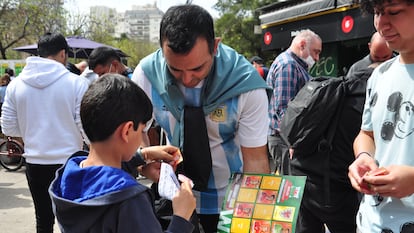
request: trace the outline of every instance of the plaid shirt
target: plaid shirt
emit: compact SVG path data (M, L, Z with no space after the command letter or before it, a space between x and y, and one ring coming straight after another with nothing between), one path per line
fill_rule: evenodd
M270 68L267 78L267 85L273 88L272 94L269 105L269 116L270 122L268 135L275 135L275 131L279 131L279 124L286 110L289 100L291 100L311 77L307 70L308 66L303 60L296 55L289 49L276 57Z

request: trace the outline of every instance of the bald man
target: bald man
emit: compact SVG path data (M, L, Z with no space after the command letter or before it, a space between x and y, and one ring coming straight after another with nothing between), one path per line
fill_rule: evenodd
M355 73L357 73L362 70L364 70L370 65L373 63L386 61L392 57L393 57L393 51L387 46L385 41L381 35L377 32L375 32L372 36L370 41L368 45L370 52L369 54L360 60L354 63L350 68L348 74L347 72L347 77L353 77Z

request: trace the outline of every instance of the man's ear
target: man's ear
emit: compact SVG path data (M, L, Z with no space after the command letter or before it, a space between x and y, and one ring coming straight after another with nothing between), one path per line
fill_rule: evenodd
M117 69L119 67L119 63L120 63L118 60L114 59L109 63L113 65L111 66L115 69Z
M113 60L112 60L110 64L112 64L112 71L110 72L113 72L117 73L121 71L122 69L123 71L122 67L122 63L119 61L115 59Z
M300 41L300 49L301 51L305 50L305 49L307 46L306 42L304 39Z
M63 49L61 49L58 54L59 57L63 57L65 54L65 50Z
M59 62L65 65L65 64L67 60L66 55L66 51L67 50L63 49L59 51L57 55L57 58Z
M216 37L214 41L214 46L213 55L216 55L217 54L217 50L218 46L221 41L221 38L220 37Z

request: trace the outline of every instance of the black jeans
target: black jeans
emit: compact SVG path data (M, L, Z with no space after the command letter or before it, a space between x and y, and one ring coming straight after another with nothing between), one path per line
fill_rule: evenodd
M325 233L325 224L331 233L356 233L356 217L359 206L359 202L358 193L350 187L347 189L343 188L339 189L334 187L330 190L331 196L331 202L329 205L325 204L324 195L324 188L322 184L317 184L307 181L303 198L298 217L296 228L296 233Z
M54 219L55 217L53 213L51 199L48 192L48 189L55 176L55 171L63 165L59 164L53 165L48 165L32 164L26 163L26 176L28 184L32 197L34 203L36 219L36 225L37 233L52 233L53 231Z

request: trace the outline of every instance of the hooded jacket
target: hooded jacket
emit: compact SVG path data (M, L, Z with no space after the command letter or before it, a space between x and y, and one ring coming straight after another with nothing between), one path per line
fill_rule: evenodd
M107 166L94 166L83 168L80 167L80 162L86 159L87 152L78 152L69 159L66 165L57 171L56 177L49 189L49 193L52 199L54 212L58 221L60 229L64 233L79 233L88 232L92 233L117 232L121 233L138 232L152 233L153 232L162 232L162 228L156 217L154 210L152 197L149 188L138 183L132 176L120 169ZM170 224L166 232L179 232L181 233L192 232L193 226L191 223L180 217L174 215Z
M5 100L2 107L1 126L4 134L10 136L22 137L24 142L25 158L28 163L37 164L64 164L69 156L82 148L83 142L81 134L82 127L79 113L81 100L88 87L88 81L84 78L69 72L64 65L54 60L40 57L29 57L26 61L26 65L20 75L9 84L6 93Z

